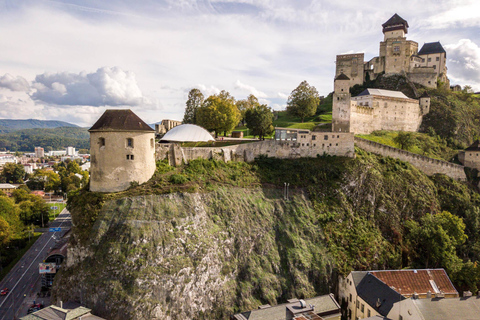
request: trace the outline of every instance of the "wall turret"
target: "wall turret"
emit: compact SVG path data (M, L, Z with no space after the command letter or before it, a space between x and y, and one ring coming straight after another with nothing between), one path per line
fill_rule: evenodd
M130 110L107 110L89 130L90 134L91 162L90 175L90 191L97 192L116 192L125 190L129 188L131 182L143 183L149 180L155 171L155 149L154 130Z
M426 91L420 96L419 101L419 103L422 116L423 116L429 113L430 107L430 97Z
M332 111L332 132L350 132L351 101L351 95L349 91L350 85L350 78L343 73L342 73L334 80L334 89Z

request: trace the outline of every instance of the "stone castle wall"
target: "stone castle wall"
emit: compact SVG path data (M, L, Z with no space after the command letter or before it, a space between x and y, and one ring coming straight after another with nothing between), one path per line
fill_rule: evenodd
M206 159L215 159L225 161L239 161L252 162L257 157L262 155L284 159L303 157L314 157L321 156L325 154L331 155L351 157L355 157L354 146L354 137L352 133L328 133L315 134L319 137L314 144L303 142L267 140L257 142L247 143L223 147L182 147L177 144L156 144L156 160L168 159L170 165L178 166L191 160L199 158Z
M369 152L398 159L404 161L408 162L421 171L428 175L432 175L438 173L444 174L454 179L461 181L466 181L466 177L463 166L440 160L434 159L392 147L382 144L357 137L355 137L355 144L360 148Z

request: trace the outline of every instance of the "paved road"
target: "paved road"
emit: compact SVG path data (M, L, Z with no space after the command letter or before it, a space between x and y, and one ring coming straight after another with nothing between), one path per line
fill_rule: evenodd
M25 315L25 311L19 311L22 305L23 301L35 296L37 291L35 287L41 277L38 270L38 264L46 258L49 251L55 244L55 237L63 232L45 232L39 238L25 254L8 274L0 283L0 288L10 288L9 295L0 297L0 320L10 320L17 319ZM71 221L70 214L65 208L50 225L50 227L71 227Z

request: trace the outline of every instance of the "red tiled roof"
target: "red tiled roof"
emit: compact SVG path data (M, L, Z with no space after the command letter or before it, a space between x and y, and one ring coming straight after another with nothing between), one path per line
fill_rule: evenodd
M433 280L439 291L441 291L446 294L453 294L457 293L444 269L423 269L421 270L399 270L371 271L370 273L398 292L405 296L412 295L415 293L420 294L425 294L429 291L435 294L435 290L430 280Z

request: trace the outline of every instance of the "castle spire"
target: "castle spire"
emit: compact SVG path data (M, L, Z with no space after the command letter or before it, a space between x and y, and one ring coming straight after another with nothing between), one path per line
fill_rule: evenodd
M407 21L402 18L396 13L392 16L392 17L383 24L382 23L383 31L384 35L386 32L398 30L403 30L406 35L408 32L408 28L409 26Z

